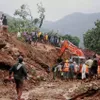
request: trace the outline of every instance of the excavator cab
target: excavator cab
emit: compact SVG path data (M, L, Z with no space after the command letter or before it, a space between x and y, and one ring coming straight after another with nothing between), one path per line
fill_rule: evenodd
M76 62L79 66L81 64L85 61L85 57L83 56L73 56L72 55L71 60Z

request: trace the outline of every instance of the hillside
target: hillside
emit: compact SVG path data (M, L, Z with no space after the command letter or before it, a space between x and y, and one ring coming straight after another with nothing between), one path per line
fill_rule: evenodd
M85 98L82 100L93 100L95 97L95 100L100 100L97 98L100 98L100 80L93 80L85 82L83 80L83 82L79 80L70 81L58 79L54 80L52 80L52 72L51 70L49 74L47 71L48 66L50 66L50 68L55 65L58 57L58 50L53 46L49 44L44 44L38 43L38 45L36 46L31 45L27 43L20 41L16 38L15 34L4 33L0 33L0 100L15 100L16 96L15 88L15 84L13 82L9 81L7 81L8 77L9 69L10 68L17 62L17 59L19 55L23 56L26 66L28 73L28 81L27 79L24 83L24 88L22 98L23 96L24 100L70 100L77 100L83 98ZM69 58L68 55L70 55L67 51L65 54L66 59L67 58ZM93 95L90 94L92 93Z
M44 24L43 28L44 26L46 29L53 30L57 30L55 31L59 30L60 33L65 34L70 34L74 36L78 36L80 39L82 44L83 40L83 34L89 30L87 29L90 29L94 27L94 22L98 19L100 19L100 13L93 13L89 14L79 13L74 13L69 15L68 15L59 20L55 22L48 22L44 23Z
M41 69L39 70L42 71L48 66L46 65L51 66L53 66L55 64L57 57L57 53L56 48L52 46L46 45L40 43L39 42L37 47L35 47L26 43L22 42L18 40L17 40L15 35L11 36L10 34L2 34L4 35L0 35L0 50L1 48L0 53L0 65L2 62L5 66L5 64L9 66L11 66L16 62L18 55L22 55L24 58L24 60L28 68L31 67L35 68L35 70L38 69ZM5 47L2 47L3 42L5 45ZM38 71L40 71L38 70L36 70Z
M59 32L60 33L64 35L65 34L69 34L74 36L78 36L80 38L81 42L80 44L82 44L79 46L83 47L83 34L89 30L87 29L90 29L94 27L95 26L94 23L97 19L100 19L100 13L92 13L88 14L82 13L76 12L78 13L74 13L66 16L61 19L54 22L50 21L47 21L45 20L41 29L42 31L47 32L53 30L57 32L58 30ZM8 16L6 17L11 19L14 17L12 17L7 14L4 14ZM0 12L0 17L1 15L1 14L4 12Z

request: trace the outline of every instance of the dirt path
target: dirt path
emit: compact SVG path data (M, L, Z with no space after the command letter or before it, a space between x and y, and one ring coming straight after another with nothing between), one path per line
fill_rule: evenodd
M88 90L87 86L88 87L90 87L94 83L100 83L100 81L86 82L85 83L81 81L75 81L77 80L67 82L69 81L64 82L66 81L56 80L58 81L44 81L40 83L41 84L35 86L31 84L29 84L25 85L25 88L23 92L22 98L24 98L26 100L80 100L82 99L77 99L79 98L83 98L82 100L96 100L100 100L100 96L98 96L97 95L100 95L100 91L97 91L96 94L92 95L88 95L90 96L88 98L86 94L85 96L86 93L84 92ZM11 83L7 84L6 86L2 84L0 84L0 100L15 100L16 96L17 96L16 93L14 84L13 83L9 84ZM70 99L72 98L78 96L76 95L80 95L75 99ZM96 85L94 85L94 89L97 89ZM92 91L91 91L87 94L91 94ZM79 96L82 94L84 94L84 96ZM30 85L31 85L31 87L27 87ZM98 98L96 99L96 95L97 96Z
M78 85L80 85L80 81L79 83L78 81L76 85L76 82L72 83L74 82L42 82L40 85L31 90L27 91L24 92L22 98L24 98L26 100L67 100L71 97L68 97L68 94L77 88L77 84Z

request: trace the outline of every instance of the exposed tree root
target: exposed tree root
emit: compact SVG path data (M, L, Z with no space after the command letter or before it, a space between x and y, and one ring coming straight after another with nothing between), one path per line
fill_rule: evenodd
M100 95L100 89L94 90L96 89L93 89L89 90L84 93L77 95L69 100L75 100L80 99L78 100L83 99L86 97L92 97L90 96L95 97L99 95Z

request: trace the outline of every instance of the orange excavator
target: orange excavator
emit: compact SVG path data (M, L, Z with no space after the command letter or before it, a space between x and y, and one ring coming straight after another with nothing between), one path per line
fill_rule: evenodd
M77 63L78 64L82 63L83 60L85 60L85 58L84 54L81 49L80 49L69 41L67 40L65 40L62 44L59 55L59 57L63 57L62 56L66 49L70 51L68 52L71 52L72 56L71 55L71 59Z

